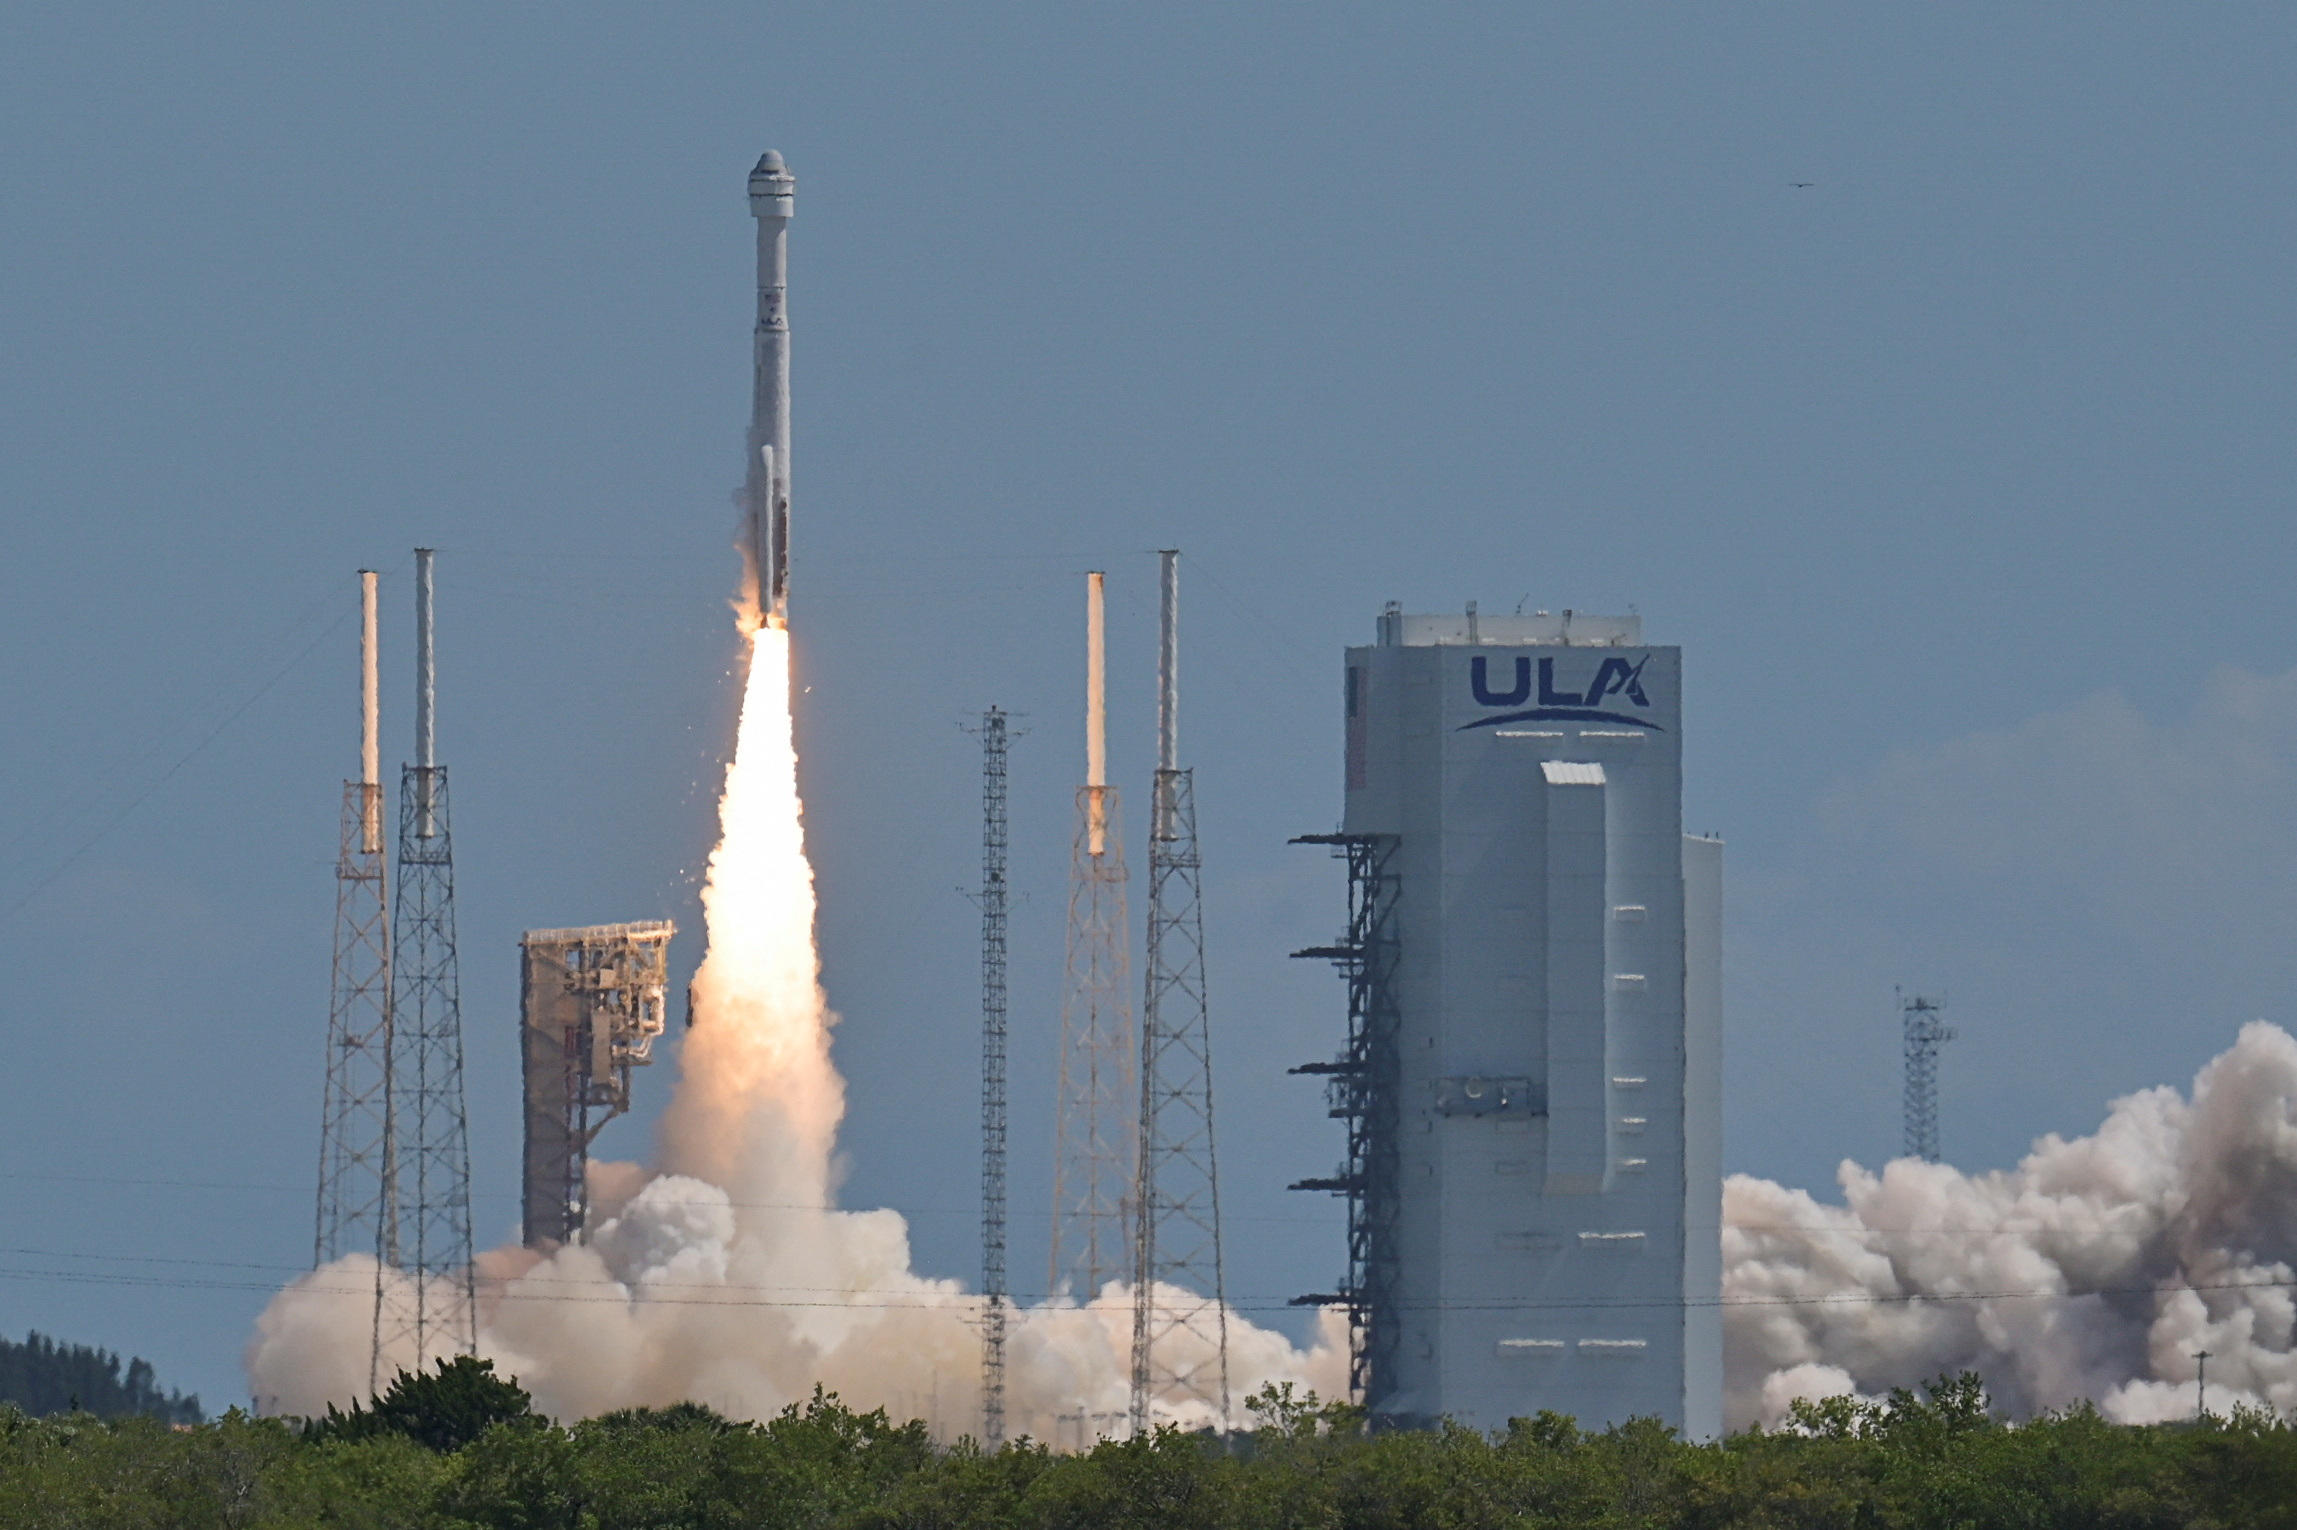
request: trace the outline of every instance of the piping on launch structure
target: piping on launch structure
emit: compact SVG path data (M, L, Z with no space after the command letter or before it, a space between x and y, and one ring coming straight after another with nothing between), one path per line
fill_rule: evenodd
M757 315L754 333L754 386L745 492L745 547L756 581L757 614L761 622L786 626L790 491L790 370L787 301L787 230L794 208L795 181L778 151L766 150L749 177L750 206L757 223Z

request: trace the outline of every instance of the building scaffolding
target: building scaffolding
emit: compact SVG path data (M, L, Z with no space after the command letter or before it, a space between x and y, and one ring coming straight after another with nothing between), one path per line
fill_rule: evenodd
M651 1043L666 1030L667 951L676 926L668 920L529 931L522 936L521 1024L525 1117L522 1193L523 1238L527 1246L546 1249L581 1240L588 1219L587 1153L600 1128L631 1107L632 1068L649 1063Z
M1299 1180L1288 1189L1342 1194L1346 1198L1348 1271L1339 1291L1294 1297L1292 1305L1342 1308L1350 1328L1350 1390L1353 1401L1367 1406L1393 1378L1392 1352L1398 1337L1395 1282L1400 1181L1398 1163L1400 1056L1393 979L1396 954L1396 877L1390 865L1396 836L1381 834L1323 834L1297 837L1292 843L1329 846L1347 867L1348 926L1340 943L1293 952L1295 958L1331 961L1347 984L1348 1026L1345 1048L1335 1060L1293 1067L1292 1074L1325 1076L1329 1116L1346 1124L1346 1158L1335 1176Z

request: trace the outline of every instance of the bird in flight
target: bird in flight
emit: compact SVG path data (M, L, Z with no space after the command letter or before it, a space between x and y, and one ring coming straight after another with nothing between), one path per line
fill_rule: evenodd
M1796 188L1808 188L1813 187L1816 183L1808 182L1790 182L1790 186Z

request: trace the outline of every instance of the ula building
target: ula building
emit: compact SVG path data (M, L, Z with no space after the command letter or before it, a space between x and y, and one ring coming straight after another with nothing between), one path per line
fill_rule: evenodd
M1341 1290L1301 1300L1341 1303L1351 1315L1355 1388L1377 1423L1406 1428L1446 1417L1482 1429L1549 1408L1593 1427L1652 1415L1696 1438L1720 1433L1720 842L1682 833L1681 650L1644 644L1636 616L1408 616L1392 605L1379 619L1376 643L1345 653L1345 813L1339 834L1308 836L1348 862L1351 919L1341 942L1298 954L1334 961L1348 980L1350 1031L1341 1056L1297 1071L1328 1075L1333 1115L1348 1124L1348 1157L1336 1176L1299 1183L1349 1199L1349 1272Z

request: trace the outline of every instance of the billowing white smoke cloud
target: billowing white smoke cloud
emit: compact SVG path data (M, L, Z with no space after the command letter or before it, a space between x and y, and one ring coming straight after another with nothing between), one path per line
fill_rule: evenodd
M656 1166L594 1165L592 1238L543 1258L516 1247L481 1256L481 1348L562 1418L692 1398L744 1417L767 1414L825 1384L855 1403L935 1418L949 1435L977 1427L978 1299L912 1272L905 1221L893 1211L835 1211L833 1163L843 1086L829 1059L830 1015L818 986L811 870L805 859L788 707L786 634L761 630L704 900L711 939ZM2041 1140L2017 1170L1975 1176L1915 1160L1840 1171L1845 1206L1744 1176L1727 1182L1724 1211L1728 1418L1734 1426L1780 1418L1793 1397L1882 1390L1968 1367L1984 1373L2002 1404L2023 1411L2094 1399L2110 1416L2136 1422L2190 1412L2195 1349L2211 1351L2209 1402L2297 1408L2297 1039L2259 1022L2197 1076L2190 1100L2164 1087L2118 1100L2094 1137ZM248 1353L254 1392L268 1409L304 1414L366 1394L375 1265L361 1256L312 1272L271 1302ZM1114 1285L1088 1306L1050 1305L1017 1314L1007 1354L1010 1427L1050 1440L1077 1439L1080 1415L1120 1415L1128 1397L1130 1294ZM1236 1396L1267 1380L1294 1380L1335 1396L1344 1390L1344 1338L1332 1318L1307 1352L1233 1314L1227 1320Z
M828 1055L833 1016L818 985L812 872L804 851L789 707L787 633L768 626L757 631L743 716L703 900L710 940L656 1166L594 1165L591 1237L544 1257L514 1247L480 1257L481 1350L561 1418L692 1399L737 1416L766 1416L824 1384L853 1404L934 1418L946 1435L978 1428L979 1302L956 1283L913 1273L905 1221L893 1210L836 1211L833 1164L844 1089ZM1084 1306L1057 1302L1015 1314L1007 1345L1008 1429L1055 1441L1079 1439L1091 1415L1106 1429L1129 1401L1130 1292L1114 1284ZM367 1393L374 1262L360 1257L321 1268L280 1293L259 1320L248 1363L255 1394L270 1410L309 1414ZM1228 1328L1235 1399L1273 1379L1345 1395L1345 1333L1332 1315L1308 1351L1231 1313ZM1205 1410L1176 1398L1161 1413L1187 1423L1210 1422ZM416 1356L386 1355L386 1373Z
M1908 1158L1875 1174L1847 1161L1838 1173L1846 1205L1825 1206L1805 1192L1738 1175L1725 1184L1726 1415L1733 1426L1778 1420L1795 1397L1881 1391L1968 1368L1984 1374L1999 1404L2020 1413L2093 1399L2109 1417L2133 1423L2191 1416L2197 1349L2209 1350L2208 1406L2219 1411L2241 1402L2297 1409L2297 1038L2259 1021L2197 1074L2190 1099L2165 1086L2116 1100L2098 1133L2075 1141L2044 1136L2015 1170L1976 1175Z

